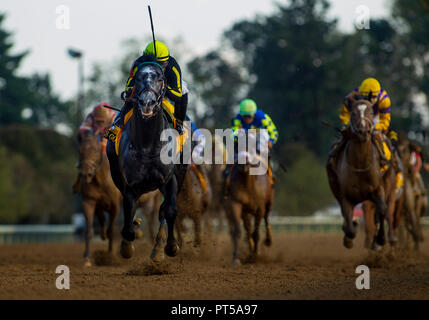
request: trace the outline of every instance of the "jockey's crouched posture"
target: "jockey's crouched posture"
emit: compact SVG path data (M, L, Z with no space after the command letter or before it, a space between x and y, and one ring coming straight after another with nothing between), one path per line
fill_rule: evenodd
M97 131L104 136L105 132L112 126L116 113L112 110L105 107L110 105L106 103L101 103L96 105L93 109L86 117L79 128L77 136L78 143L80 144L83 131L84 132L90 130ZM73 185L73 193L80 193L80 175L78 175L77 179ZM101 141L102 145L102 149L104 153L107 143L107 139L103 138ZM77 165L78 169L80 166L79 162Z
M345 137L346 129L350 122L351 108L351 98L367 100L373 104L374 121L375 129L373 133L374 143L381 157L381 166L383 167L388 163L384 152L383 141L387 144L393 155L392 160L392 164L396 172L402 171L402 166L396 148L398 138L396 132L390 129L391 115L391 102L386 90L382 89L380 83L374 78L367 78L361 84L359 88L355 88L353 92L346 96L340 114L340 119L343 125L341 138L332 147L329 153L329 160L328 164L331 166L334 160L342 149L343 146L346 141ZM396 147L393 150L392 145Z
M265 113L261 110L258 110L257 106L254 100L250 99L244 99L240 104L239 109L239 113L235 117L232 122L232 129L234 138L237 137L241 129L244 129L246 131L250 129L257 129L261 128L267 130L269 137L268 145L269 151L277 141L278 137L278 132L275 125L270 117ZM232 165L228 164L224 172L225 176L224 195L226 198L228 190L228 180L230 173ZM271 168L268 168L270 176L272 178Z
M166 92L166 97L173 102L174 108L174 115L176 119L176 128L181 135L183 132L183 122L185 119L188 101L188 91L185 83L182 79L181 70L179 65L175 59L169 54L169 50L165 44L159 41L156 41L156 58L163 69L166 80L167 89ZM133 64L130 71L125 90L126 99L134 96L134 77L138 69L138 65L145 59L145 55L151 55L155 56L155 50L154 43L152 42L146 46L142 56L137 59ZM114 126L123 127L123 122L124 116L132 107L132 103L125 102L120 112L114 122Z

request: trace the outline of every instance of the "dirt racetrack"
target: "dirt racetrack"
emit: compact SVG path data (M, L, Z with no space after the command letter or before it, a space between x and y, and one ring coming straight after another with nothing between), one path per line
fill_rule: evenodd
M219 236L217 245L209 241L200 249L194 249L189 242L177 258L167 258L163 264L155 266L149 261L150 245L144 241L136 241L136 256L130 260L122 260L117 254L119 242L115 243L115 253L113 259L109 259L97 250L105 250L107 244L99 242L93 244L94 258L98 264L114 264L87 268L82 267L83 243L61 244L38 244L6 245L0 247L0 299L7 299L429 299L429 241L424 242L419 253L398 254L394 257L369 257L363 246L362 232L358 237L353 250L342 248L342 234L307 233L281 234L276 233L272 248L262 248L261 257L256 261L238 266L230 266L231 250L229 238L225 235ZM370 290L356 290L355 285L355 267L360 264L368 264L371 274ZM70 290L58 290L55 286L56 277L55 268L62 263L70 267ZM248 249L242 244L242 249Z

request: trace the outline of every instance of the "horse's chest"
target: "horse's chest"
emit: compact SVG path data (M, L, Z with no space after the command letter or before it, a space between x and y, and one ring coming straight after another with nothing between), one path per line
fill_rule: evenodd
M144 188L155 189L166 183L170 177L171 170L168 170L168 166L163 165L158 157L149 157L138 151L131 150L124 155L122 167L124 177L128 185L134 187L142 185Z

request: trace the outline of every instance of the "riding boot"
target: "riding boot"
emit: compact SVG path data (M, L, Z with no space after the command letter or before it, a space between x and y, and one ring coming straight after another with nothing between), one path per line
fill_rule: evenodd
M328 158L328 165L332 167L333 165L333 163L338 156L340 151L341 151L345 143L345 141L344 137L340 137L340 139L332 144L330 151L329 149Z
M184 94L179 101L175 102L174 115L176 119L176 129L179 133L181 136L184 132L183 123L185 120L188 102L188 94Z
M383 167L387 165L388 163L388 161L385 155L384 150L383 142L384 142L383 136L381 132L376 132L376 133L372 135L372 141L378 152L380 156L380 166Z

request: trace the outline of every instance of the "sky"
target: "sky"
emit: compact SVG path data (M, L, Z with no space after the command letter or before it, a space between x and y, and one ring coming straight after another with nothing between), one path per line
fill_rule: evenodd
M19 74L28 75L35 72L50 72L54 89L62 98L70 98L76 93L78 80L76 60L72 60L65 51L70 47L84 51L84 68L87 74L94 62L109 62L121 56L121 41L130 38L140 39L151 34L148 16L147 5L151 5L156 34L167 39L172 39L180 36L196 55L217 47L223 31L239 20L253 18L258 14L266 15L271 13L276 9L273 0L164 0L160 1L130 0L115 1L109 0L45 0L41 1L19 0L1 0L0 12L5 12L7 16L4 26L13 33L14 53L30 49L30 54L24 59ZM331 0L330 17L339 17L339 28L347 33L354 29L354 22L357 15L356 8L362 4L369 8L371 17L383 17L389 14L388 0ZM280 4L285 0L279 0Z

